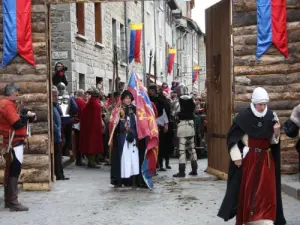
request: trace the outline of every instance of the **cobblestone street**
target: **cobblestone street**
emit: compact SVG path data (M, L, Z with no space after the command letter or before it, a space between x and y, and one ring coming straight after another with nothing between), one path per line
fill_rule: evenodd
M216 225L220 225L224 224L233 225L234 221L225 223L216 216L221 201L224 195L226 184L224 181L215 181L207 179L209 181L176 181L171 178L171 171L165 174L162 171L155 179L156 183L156 187L153 192L139 189L134 190L130 188L126 189L116 190L109 185L109 167L104 166L99 170L90 170L76 167L72 163L65 171L66 175L72 179L68 181L59 181L53 185L53 190L50 192L21 192L20 197L21 201L31 208L29 212L15 213L11 213L7 210L3 208L3 198L1 197L0 224L7 225L23 224L36 225L53 225L57 224L62 225L106 225L110 224L131 225L202 225L207 224ZM300 202L283 194L285 213L289 225L299 225L300 221L299 214ZM199 162L202 170L207 161L203 160ZM176 167L173 160L173 168ZM1 186L1 195L3 191ZM174 168L172 172L176 172Z

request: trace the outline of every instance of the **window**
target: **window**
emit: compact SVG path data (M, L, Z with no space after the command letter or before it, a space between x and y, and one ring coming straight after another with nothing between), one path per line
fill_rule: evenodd
M83 74L79 73L79 89L81 89L85 90L85 74Z
M166 20L169 26L173 25L172 24L172 9L171 11L170 7L167 6L165 13L166 13Z
M159 35L163 35L163 27L162 24L163 26L163 22L162 15L163 15L162 12L159 12L158 15L158 23Z
M111 94L113 87L112 88L113 84L112 79L109 79L109 91Z
M76 3L76 10L77 26L77 34L84 35L85 35L85 8L84 3Z
M99 3L95 3L94 5L95 11L95 41L101 43L102 43L102 4L100 1Z
M112 19L112 34L113 42L113 46L116 45L117 45L117 33L116 20L114 19Z
M122 62L126 62L127 61L126 58L127 53L126 52L126 42L125 27L123 24L120 24L120 54L121 60Z

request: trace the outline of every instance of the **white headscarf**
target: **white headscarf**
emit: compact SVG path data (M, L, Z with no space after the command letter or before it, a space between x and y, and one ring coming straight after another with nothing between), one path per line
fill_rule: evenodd
M267 106L266 106L264 111L262 112L258 112L255 108L255 104L267 104L269 101L269 96L267 92L264 88L258 87L259 88L255 88L252 95L251 104L251 109L252 111L256 117L264 117L266 115L267 111Z

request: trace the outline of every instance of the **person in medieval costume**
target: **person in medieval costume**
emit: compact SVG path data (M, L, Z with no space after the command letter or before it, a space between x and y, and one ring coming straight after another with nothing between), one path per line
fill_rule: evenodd
M220 209L218 215L226 221L231 219L236 215L236 225L284 225L286 222L283 213L281 194L280 159L280 126L278 118L276 114L268 109L269 96L265 89L258 87L253 91L250 107L236 116L227 137L227 144L231 160L229 167L227 189L226 194Z
M4 157L6 161L5 171L4 178L4 192L5 208L9 208L11 212L12 211L27 211L30 209L18 202L18 179L20 175L23 159L24 148L24 144L26 136L30 133L28 128L28 122L32 121L36 118L36 114L26 109L25 108L21 109L22 105L17 105L16 101L19 94L20 89L19 85L12 83L9 84L7 84L4 90L4 98L0 98L0 152Z
M61 137L61 118L62 112L59 105L58 104L58 91L56 86L52 86L52 92L53 112L53 120L54 148L54 171L56 178L56 180L69 180L69 178L65 177L63 167L61 153L60 149Z
M72 159L73 157L72 142L72 135L73 117L78 111L78 107L74 98L67 93L65 84L61 82L57 86L58 91L59 93L58 100L58 104L59 104L62 111L62 115L61 118L64 142L62 149L62 151L63 155L67 156L68 154Z
M80 120L84 107L85 109L86 103L84 100L84 90L82 89L78 89L76 93L76 96L75 101L78 107L78 112L76 117L73 122L74 140L74 148L76 156L76 166L85 166L85 163L82 162L82 155L79 148L80 146L79 142L80 136Z
M87 168L99 168L96 163L96 158L97 154L103 154L104 152L103 142L102 127L102 110L101 105L99 101L100 91L95 87L93 87L88 91L91 97L82 112L80 119L80 141L79 139L80 150L82 154L86 154L88 158L88 163Z
M170 154L172 150L172 146L170 146L168 133L169 126L169 122L170 108L168 104L168 102L166 98L162 93L158 93L158 89L156 85L154 84L155 85L150 85L148 88L148 92L150 100L155 104L158 114L156 121L159 131L159 146L158 163L159 171L167 171L165 170L167 169L171 169L169 162ZM165 162L166 169L165 169L163 165L163 160L165 160Z
M188 93L188 88L183 84L179 84L176 91L179 98L176 109L176 116L178 121L177 132L177 136L179 140L179 172L172 177L185 177L186 161L186 151L188 151L190 156L192 171L188 174L194 176L198 175L197 172L198 167L197 160L197 155L194 146L194 138L195 134L194 125L194 116L195 104L193 98Z
M136 185L136 179L140 172L139 151L137 147L137 137L136 109L132 102L134 99L130 91L126 90L121 94L121 98L122 104L120 110L120 119L114 131L113 136L113 141L111 161L111 184L115 186L116 188L124 186Z

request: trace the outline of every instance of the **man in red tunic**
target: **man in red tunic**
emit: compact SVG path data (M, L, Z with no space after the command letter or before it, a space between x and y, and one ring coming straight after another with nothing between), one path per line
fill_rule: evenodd
M102 127L102 109L99 100L100 91L95 87L93 87L88 91L91 97L82 112L80 119L80 139L79 144L81 153L88 155L88 168L98 168L95 161L96 154L103 154L104 152L103 142Z
M268 109L267 104L269 101L269 96L265 89L258 87L253 91L250 107L237 115L229 132L227 138L227 143L231 159L228 177L227 191L218 215L226 221L236 216L236 225L284 225L286 222L283 213L281 195L280 168L280 144L279 140L280 132L280 126L278 118L275 113Z
M76 156L76 166L85 166L85 165L82 161L82 156L79 147L80 129L80 120L84 107L85 109L86 103L84 100L85 95L84 90L80 89L78 89L76 93L76 97L75 101L78 107L78 111L77 116L74 121L73 125L74 137L74 144L75 142L74 148Z
M4 194L5 208L9 208L11 212L12 211L28 211L28 207L21 204L18 200L18 179L21 173L21 171L23 160L24 147L25 139L28 133L28 122L35 120L36 114L25 109L20 110L23 106L17 105L16 101L18 97L20 89L19 85L12 83L9 84L7 84L4 90L4 97L0 99L0 155L3 154L6 161L6 165L4 177Z

